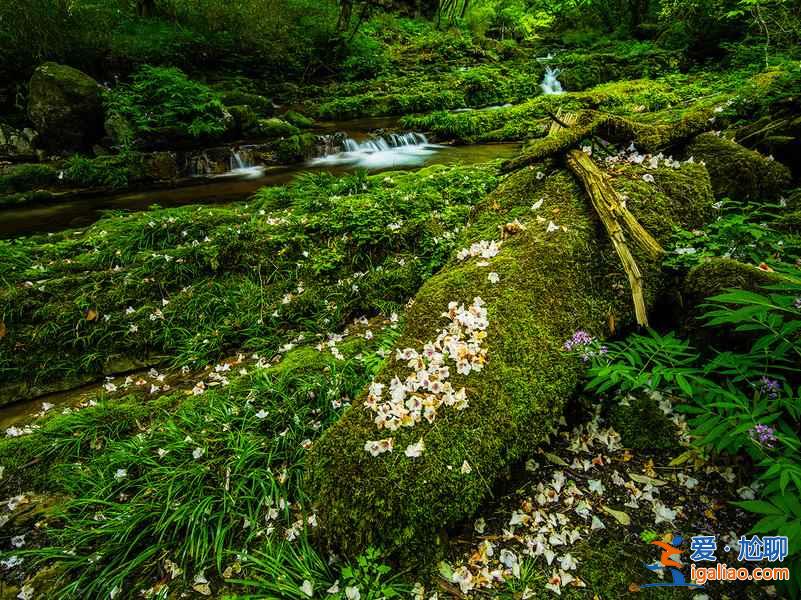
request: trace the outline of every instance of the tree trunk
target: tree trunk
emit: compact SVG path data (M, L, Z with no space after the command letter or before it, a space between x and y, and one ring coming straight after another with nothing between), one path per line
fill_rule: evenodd
M488 325L481 345L487 352L483 370L466 375L453 372L449 380L455 390L466 389L467 406L461 410L444 404L437 407L435 419L391 431L377 427L374 412L364 405L368 391L364 390L345 414L313 445L307 458L308 489L314 499L324 539L331 547L350 555L375 544L410 560L430 559L439 531L474 514L495 482L513 462L536 450L557 426L565 404L581 380L582 362L563 350L563 344L580 328L601 339L609 334L610 321L625 329L634 325L635 315L630 296L619 291L626 279L615 251L600 223L591 202L606 202L606 193L594 199L567 170L542 161L535 168L516 171L479 205L464 235L465 245L491 238L517 215L529 214L532 200L543 197L545 203L524 222L526 229L504 240L497 255L488 259L455 260L421 287L406 316L406 327L395 348L421 350L427 342L434 341L449 321L441 316L452 301L468 307L479 296L486 304ZM641 166L612 180L602 176L597 188L626 189L629 207L641 223L664 240L671 235L673 226L698 227L711 216L713 199L707 172L701 164L685 164L681 169L663 168L652 171L659 186L643 182ZM658 262L641 252L636 256L644 285L643 306L650 306L663 285ZM393 353L374 381L388 386L395 377L404 382L411 368ZM365 448L366 442L391 438L394 450L373 457ZM416 459L405 456L405 448L422 440L426 449ZM496 286L487 280L491 271L501 278ZM587 166L587 180L595 179L594 167Z

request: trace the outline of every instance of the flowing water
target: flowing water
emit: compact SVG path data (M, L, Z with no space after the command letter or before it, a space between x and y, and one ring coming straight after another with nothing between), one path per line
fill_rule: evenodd
M557 79L561 71L557 68L553 69L551 67L547 67L541 84L540 84L543 94L548 95L555 95L564 93L561 82Z
M311 159L308 163L310 167L331 166L348 166L372 170L421 166L425 164L429 158L445 147L440 145L430 144L425 135L420 133L411 132L402 134L394 133L383 136L378 136L360 142L352 138L347 138L342 141L341 150Z
M103 196L82 197L58 203L25 205L0 211L0 237L7 238L23 235L60 231L64 229L87 226L102 217L103 213L110 210L137 211L145 210L154 205L170 207L201 203L223 203L244 200L262 187L288 184L300 173L312 171L326 171L341 175L360 167L376 172L392 169L407 169L436 164L475 164L499 158L511 158L519 151L519 145L512 143L448 146L429 144L422 134L386 135L368 139L349 134L329 142L328 154L314 158L306 163L277 167L265 167L252 164L246 158L247 151L244 147L231 153L227 172L217 175L188 178L189 185L154 189ZM201 172L212 172L208 156L205 167L198 166L205 161L200 153L193 168Z

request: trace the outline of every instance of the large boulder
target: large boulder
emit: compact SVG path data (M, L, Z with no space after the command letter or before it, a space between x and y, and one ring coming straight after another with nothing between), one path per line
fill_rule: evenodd
M49 151L59 151L80 150L88 147L101 136L103 129L103 116L101 86L87 74L68 66L47 62L38 67L30 80L29 93L28 114L40 135L40 144Z

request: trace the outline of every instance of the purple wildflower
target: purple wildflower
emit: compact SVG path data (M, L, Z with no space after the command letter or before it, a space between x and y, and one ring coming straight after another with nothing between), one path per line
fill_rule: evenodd
M762 424L758 424L750 429L749 432L752 438L761 444L772 448L777 440L774 427Z
M576 349L580 349L580 347L586 347L593 343L594 338L584 330L577 330L569 340L564 343L564 348L569 351Z
M757 386L759 392L771 399L776 399L778 396L781 389L781 385L779 381L766 377L762 377Z

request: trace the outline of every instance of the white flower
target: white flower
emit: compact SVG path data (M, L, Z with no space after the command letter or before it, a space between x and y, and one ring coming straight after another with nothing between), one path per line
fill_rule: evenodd
M35 590L33 586L29 584L24 584L20 592L18 593L17 598L21 600L32 600L34 596L34 592Z
M345 590L345 595L348 600L360 600L361 596L360 592L358 587L352 586L348 586Z
M672 523L675 519L677 515L676 511L672 510L660 502L656 500L651 507L655 515L655 523L658 524L662 522L668 522Z
M115 473L114 478L119 481L127 477L128 473L126 469L119 468L121 469L117 469Z
M314 595L312 582L308 580L304 580L300 588L302 592L311 598Z
M499 559L502 564L511 570L514 577L519 578L520 576L520 567L517 555L509 550L504 548L500 551Z
M490 272L488 275L488 279L491 283L495 284L499 282L499 275L495 272Z
M327 589L327 593L332 595L337 594L338 594L340 590L339 585L339 580L336 580L332 586Z
M368 452L374 457L386 452L391 452L393 448L393 438L386 438L386 439L371 441L366 441L364 448Z
M25 535L17 535L19 536L14 536L10 539L11 543L14 547L19 548L25 545Z
M597 494L602 496L605 491L605 487L601 481L602 480L589 480L588 483L589 490L593 493Z
M557 225L552 221L550 221L547 227L546 231L547 233L551 233L559 230L559 226Z
M453 572L452 577L452 583L458 584L463 594L466 594L472 590L474 586L472 579L472 575L466 566L463 566Z
M473 471L470 465L467 460L464 460L461 466L460 471L462 474L469 474Z
M169 451L162 448L158 448L157 451L159 458L163 458Z
M563 556L559 558L559 562L561 570L574 570L578 567L576 560L571 554L568 553Z
M554 592L558 595L561 595L561 587L562 581L559 575L556 570L553 570L552 574L548 581L544 587Z
M197 447L192 453L193 458L197 460L198 459L202 457L205 451L203 448Z
M540 199L531 206L531 210L534 211L538 210L542 205L544 201L544 199Z
M655 180L652 174L648 173L647 173L642 176L642 179L646 182L651 183L655 183Z
M259 419L263 419L267 417L269 413L263 409L261 409L254 415Z
M405 455L410 458L415 458L420 457L425 448L424 442L421 437L416 444L411 444L407 447L405 451Z

